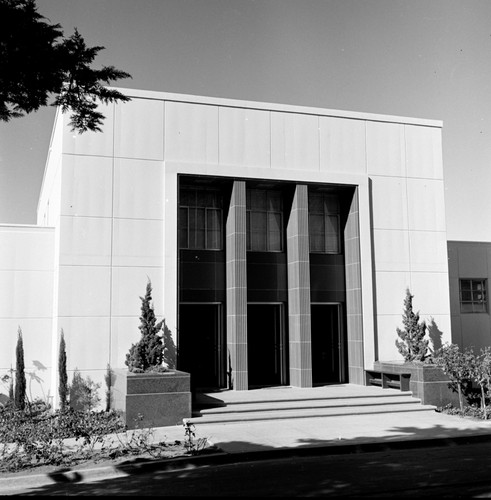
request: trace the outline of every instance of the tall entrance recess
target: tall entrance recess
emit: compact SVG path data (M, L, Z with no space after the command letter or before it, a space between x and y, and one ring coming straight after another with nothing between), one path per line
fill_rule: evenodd
M347 379L346 372L347 366L346 357L345 336L343 333L342 308L341 304L311 304L311 311L312 367L312 377L314 385L319 385L333 383L344 383Z
M248 372L248 383L250 388L279 385L287 384L286 344L284 323L284 309L282 304L248 304L247 313Z
M187 303L181 303L179 309L178 352L178 369L191 373L191 384L193 389L216 389L224 386L224 373L223 348L222 308L221 304Z

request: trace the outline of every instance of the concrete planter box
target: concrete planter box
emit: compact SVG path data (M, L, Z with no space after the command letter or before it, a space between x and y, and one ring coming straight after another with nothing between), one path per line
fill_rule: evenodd
M113 371L114 382L112 387L113 391L112 406L115 410L122 412L126 424L129 429L140 427L158 427L174 425L182 425L182 419L191 417L191 405L190 374L176 370L160 373L132 373L125 369ZM138 415L142 415L142 420L138 420Z
M413 396L421 400L422 404L427 405L433 405L438 407L452 404L455 406L459 406L458 394L449 387L450 380L438 366L426 363L418 362L391 361L385 362L378 361L374 363L374 370L382 373L399 374L410 374L409 389L413 394Z

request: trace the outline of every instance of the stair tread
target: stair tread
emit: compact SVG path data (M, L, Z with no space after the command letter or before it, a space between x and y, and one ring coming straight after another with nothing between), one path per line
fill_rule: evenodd
M240 404L234 403L220 406L216 405L210 406L202 406L196 405L194 408L202 413L244 413L254 411L277 411L285 409L305 410L319 408L342 408L355 407L378 406L392 404L392 405L409 404L420 405L420 400L416 399L411 396L403 396L396 398L390 397L384 398L385 397L372 398L360 398L355 402L349 398L339 398L331 400L319 400L299 401L301 400L277 401L245 402Z
M277 419L298 418L318 417L341 416L346 416L364 414L396 413L413 412L423 412L434 411L435 407L427 405L408 403L407 404L389 405L379 406L373 405L365 407L324 408L310 409L282 409L274 411L241 412L227 413L229 414L218 413L204 414L200 416L195 415L190 419L192 423L201 424L206 423L248 421Z

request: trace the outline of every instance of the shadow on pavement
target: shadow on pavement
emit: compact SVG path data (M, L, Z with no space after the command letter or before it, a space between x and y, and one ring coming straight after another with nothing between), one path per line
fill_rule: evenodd
M459 437L419 439L422 430L414 427L399 427L392 430L396 435L373 442L373 438L365 438L361 437L351 440L344 439L342 446L334 444L333 440L300 439L293 448L280 449L264 446L259 451L256 443L253 451L234 454L219 452L181 458L173 458L161 460L143 459L123 462L107 469L106 475L92 476L83 470L62 469L48 475L51 484L37 485L30 486L19 478L19 489L13 495L65 495L164 496L168 495L181 496L229 495L232 491L225 486L227 480L221 477L229 468L212 467L229 464L248 463L253 467L262 460L270 461L278 458L278 464L282 464L280 458L313 457L332 457L331 461L346 460L339 455L352 455L351 459L364 460L361 454L392 450L391 454L377 453L377 475L381 479L394 473L394 457L408 457L412 454L421 455L421 448L432 448L439 449L461 445L488 445L486 455L490 463L484 464L482 457L467 457L466 467L491 467L491 455L489 448L491 441L491 435L477 435L469 430L454 429ZM231 487L235 487L240 493L242 485L251 488L259 476L250 477L246 474L242 479L233 479ZM452 433L453 429L436 426L428 430L429 434L438 435ZM351 476L342 479L354 489L361 479L351 471ZM236 442L240 449L247 450L248 442ZM419 466L429 467L437 464L422 462L419 458ZM281 477L282 471L276 481L287 481L288 477ZM441 465L437 465L440 473L445 472ZM389 457L385 464L381 458L387 455ZM399 450L406 452L397 454ZM246 494L244 489L240 495Z

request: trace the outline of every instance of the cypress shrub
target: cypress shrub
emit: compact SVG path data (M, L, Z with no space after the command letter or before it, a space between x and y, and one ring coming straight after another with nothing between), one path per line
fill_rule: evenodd
M141 303L140 329L141 335L140 341L132 345L126 356L125 364L127 365L130 372L141 373L151 371L167 371L166 367L162 365L164 352L164 347L161 335L159 333L162 327L163 321L157 323L152 302L152 288L150 278L147 283L145 297L140 297Z
M407 288L404 303L403 321L404 329L397 328L397 333L400 339L395 341L397 347L400 353L406 362L415 361L424 361L427 357L429 342L425 337L426 333L426 325L425 321L420 321L419 312L414 312L412 302L413 296Z
M25 407L26 397L26 381L25 372L24 355L22 331L19 325L18 332L18 336L16 350L16 371L14 397L14 401L15 407L23 411Z
M68 395L68 382L67 367L66 346L65 342L63 329L61 329L61 332L59 348L58 369L59 379L59 398L60 408L62 411L66 409L67 405Z

